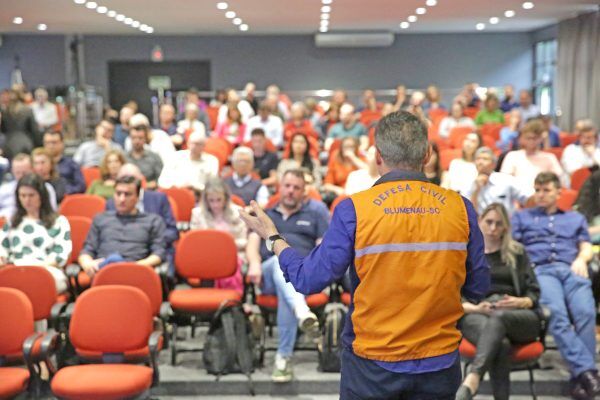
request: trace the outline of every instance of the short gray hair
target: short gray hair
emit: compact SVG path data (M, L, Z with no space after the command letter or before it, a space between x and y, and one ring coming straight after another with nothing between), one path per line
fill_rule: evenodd
M254 157L254 153L252 149L248 147L242 146L236 148L233 152L232 157L232 162L234 162L238 159L240 155L248 155L253 161Z
M493 162L496 163L497 161L497 157L491 148L487 147L484 146L477 149L474 156L476 159L479 155L484 154L489 154L492 158Z
M427 129L423 122L417 117L410 113L405 111L394 112L381 119L377 125L375 135L375 145L386 165L391 168L397 168L399 167L414 170L422 170L423 162L429 146Z

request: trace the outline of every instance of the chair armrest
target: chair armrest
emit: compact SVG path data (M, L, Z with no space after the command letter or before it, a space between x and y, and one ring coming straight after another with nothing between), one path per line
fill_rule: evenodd
M551 316L551 312L550 309L544 306L540 305L538 309L538 314L540 318L541 329L540 330L540 340L544 346L545 348L546 346L545 340L548 328L549 321Z
M51 333L47 333L42 339L40 355L40 360L45 361L51 374L54 374L56 371L56 366L52 363L50 359L51 353L57 349L58 343L57 343L60 339L60 335L56 331Z
M161 305L159 313L160 319L164 321L168 320L173 314L173 312L170 303L166 301L165 301L161 303Z
M82 268L77 264L71 264L65 267L65 274L70 278L77 278L78 274L82 271Z
M66 310L67 306L67 303L63 302L60 302L56 303L52 306L50 316L48 321L49 325L49 328L54 328L57 332L59 329L59 319L62 313Z
M160 340L164 333L160 331L154 331L149 337L148 342L150 365L153 370L153 380L152 385L153 387L157 385L159 381L159 373L157 361L159 349L158 348Z
M45 335L42 333L34 333L25 339L22 349L23 357L30 375L28 390L32 392L35 398L39 398L41 391L41 378L39 370L36 366L40 359L38 356L34 361L33 356L33 351L35 344Z

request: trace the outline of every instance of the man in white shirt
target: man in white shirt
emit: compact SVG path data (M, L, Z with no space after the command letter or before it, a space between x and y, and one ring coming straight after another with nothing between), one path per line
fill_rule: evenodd
M192 188L196 190L203 190L208 176L218 176L219 170L219 164L218 160L215 156L203 152L206 142L206 138L199 132L193 132L188 139L188 150L182 150L175 152L165 165L158 181L159 187L165 188L174 187L185 187Z
M489 205L493 203L501 203L511 216L516 210L516 205L525 206L530 197L534 194L534 188L522 185L518 185L514 176L503 173L494 172L497 163L497 159L493 151L487 147L480 147L475 154L475 164L477 169L478 175L471 187L462 195L471 200L476 210L479 214Z
M532 96L529 90L520 90L519 100L520 106L518 108L521 114L521 126L530 119L538 117L540 114L540 110L538 106L532 103Z
M249 205L251 200L255 200L260 206L264 206L268 201L269 195L269 191L262 183L260 179L253 178L251 174L254 167L254 154L251 148L245 147L237 147L233 153L232 158L232 167L234 171L231 177L224 180L230 189L232 194L236 195L243 199L245 203Z
M600 148L598 148L598 139L596 130L593 125L585 125L579 131L579 137L578 142L570 144L564 150L561 160L564 170L570 175L575 171L582 168L588 168L596 165L600 165Z
M250 118L247 123L244 138L244 142L249 142L251 139L251 134L254 129L261 128L265 133L265 135L276 147L281 148L283 145L283 123L280 117L271 114L269 107L264 101L260 103L258 110L258 115Z
M151 129L148 118L144 114L138 113L131 117L130 122L130 127L140 127L147 131L147 143L145 146L146 150L155 153L160 157L163 164L165 164L173 155L176 151L175 147L168 134L164 131L160 129ZM125 141L125 150L127 153L131 152L133 148L131 138L127 137Z
M48 92L43 88L39 88L34 91L35 99L31 106L34 116L41 132L54 125L59 121L56 105L48 101Z
M227 93L227 102L220 107L218 113L217 122L220 123L226 122L227 118L228 109L229 105L236 105L241 115L242 122L246 123L254 114L254 111L249 103L245 100L241 99L239 95L235 89L230 89Z

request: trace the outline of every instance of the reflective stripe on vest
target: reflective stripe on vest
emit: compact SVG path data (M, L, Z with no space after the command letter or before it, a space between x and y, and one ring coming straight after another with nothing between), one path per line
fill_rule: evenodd
M364 248L355 250L355 257L358 258L368 254L376 254L390 252L408 252L431 251L458 250L462 250L463 251L467 249L467 242L434 242L432 243L401 243L378 245L369 246Z

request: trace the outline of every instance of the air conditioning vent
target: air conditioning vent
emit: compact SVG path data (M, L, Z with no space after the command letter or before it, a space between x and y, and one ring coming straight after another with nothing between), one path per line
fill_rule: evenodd
M315 34L315 43L316 47L323 48L348 47L346 48L365 47L388 47L392 45L394 41L394 34L391 32L375 32L371 33L339 33Z

